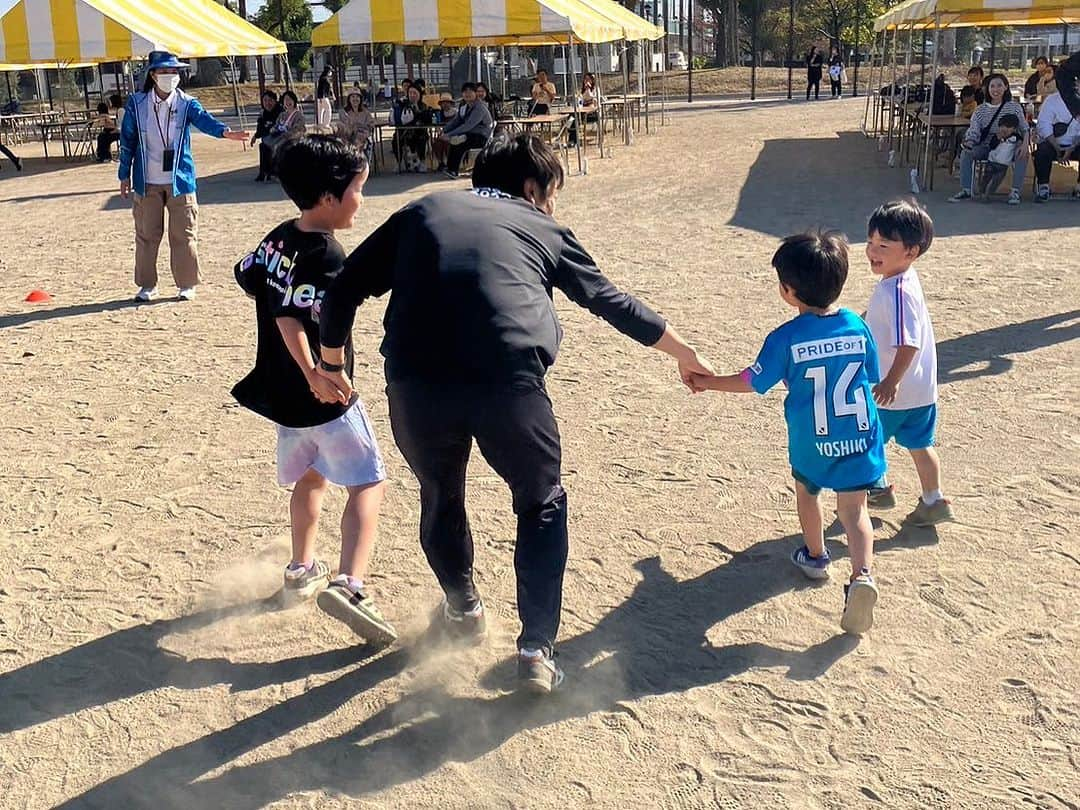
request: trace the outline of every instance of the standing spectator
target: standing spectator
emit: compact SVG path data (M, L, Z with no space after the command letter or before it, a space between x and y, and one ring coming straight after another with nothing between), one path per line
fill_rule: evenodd
M842 97L842 86L845 67L842 57L838 48L834 45L831 49L828 65L828 71L830 79L831 89L831 98L838 99Z
M126 200L134 191L135 251L135 283L139 288L136 301L148 301L157 296L157 261L160 244L165 232L165 214L167 210L172 273L182 301L195 298L195 287L200 281L197 251L197 226L196 173L191 148L191 126L217 138L246 141L251 133L231 130L204 109L199 101L179 89L179 69L189 67L169 52L155 51L150 53L144 90L129 97L121 128L119 178L121 196Z
M445 595L434 625L461 642L479 642L486 632L485 606L474 582L472 538L465 508L466 469L473 441L511 491L517 529L514 561L521 632L516 643L519 689L547 694L564 680L553 650L558 632L568 548L567 497L561 482L561 438L544 379L557 354L562 333L551 297L555 288L632 339L674 357L683 382L712 371L661 317L639 300L613 286L574 235L553 216L564 173L557 154L536 135L522 134L512 141L499 137L479 156L473 178L474 190L433 193L411 203L385 222L352 253L323 299L320 319L321 373L348 397L352 382L341 372L357 307L368 298L390 294L382 346L392 429L396 443L420 484L420 543Z
M819 99L820 89L820 84L822 79L823 71L824 58L818 49L816 45L812 45L805 57L805 63L807 70L807 81L806 100L810 101L811 91L813 91L815 101Z
M277 94L271 90L265 90L261 97L261 110L256 125L256 129L251 138L251 146L255 145L256 140L259 140L259 172L256 178L256 182L263 182L269 179L273 174L273 150L266 140L271 133L282 111Z
M494 126L488 106L477 98L476 84L469 82L462 85L462 95L464 104L457 116L444 126L440 139L449 142L446 175L452 178L457 178L461 163L466 153L471 149L482 149L491 137Z
M330 126L332 118L333 103L335 99L332 83L333 77L333 66L327 65L323 70L317 83L316 98L316 125L321 128Z
M961 190L949 200L955 202L972 199L973 195L974 167L976 162L987 160L991 151L991 139L996 132L1002 115L1011 114L1018 116L1019 130L1027 143L1028 126L1022 105L1012 99L1008 81L1004 74L994 73L989 76L988 87L989 100L979 106L972 117L970 126L963 137L960 164ZM1020 195L1027 166L1026 149L1021 148L1013 168L1013 182L1008 205L1020 205Z
M1040 110L1036 127L1039 143L1033 158L1038 186L1035 201L1039 203L1047 202L1050 198L1050 179L1054 162L1074 160L1080 161L1080 116L1069 110L1060 92L1054 94L1045 99ZM1071 194L1073 199L1080 199L1080 183Z
M550 81L546 70L539 69L531 89L531 102L528 112L529 116L545 115L549 113L557 93L554 84Z

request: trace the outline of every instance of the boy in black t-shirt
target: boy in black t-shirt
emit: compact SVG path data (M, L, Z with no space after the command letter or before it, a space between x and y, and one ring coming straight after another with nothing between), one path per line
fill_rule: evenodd
M396 639L396 633L364 590L362 578L374 543L386 472L364 405L354 393L350 399L325 377L317 374L320 310L326 289L343 266L345 255L333 231L350 227L362 200L362 188L369 172L363 154L334 135L310 135L284 144L279 152L277 173L282 187L300 210L300 218L283 222L266 236L258 248L234 267L238 283L256 301L257 349L255 368L232 389L237 402L278 424L277 460L279 485L295 485L291 499L292 559L285 571L283 591L287 599L305 598L318 591L317 604L369 642L387 644ZM348 499L341 523L340 573L326 588L330 568L314 556L321 500L330 482L347 487ZM327 366L328 370L353 374L353 347L347 341L343 366Z

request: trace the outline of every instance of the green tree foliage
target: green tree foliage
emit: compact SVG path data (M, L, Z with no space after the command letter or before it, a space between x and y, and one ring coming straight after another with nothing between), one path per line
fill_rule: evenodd
M267 0L252 20L261 29L287 43L289 64L293 70L306 70L310 68L311 60L310 42L312 29L314 25L311 10L304 0Z

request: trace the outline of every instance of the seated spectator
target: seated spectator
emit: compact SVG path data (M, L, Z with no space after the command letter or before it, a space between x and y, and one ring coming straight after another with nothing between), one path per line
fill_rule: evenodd
M1027 142L1028 126L1023 108L1019 103L1013 100L1007 79L1003 74L994 73L989 76L988 91L989 98L977 108L963 137L960 164L961 190L949 200L955 202L972 199L975 162L988 160L991 149L991 140L1003 115L1015 115L1018 120L1018 130ZM1026 150L1022 148L1019 152L1013 170L1013 183L1007 204L1015 206L1020 204L1020 195L1027 166Z
M1036 202L1047 202L1050 198L1050 177L1054 163L1073 160L1080 161L1080 115L1076 115L1067 108L1065 101L1060 93L1055 93L1045 99L1040 110L1037 125L1038 146L1034 155L1034 160L1037 182ZM1080 199L1080 183L1071 194L1073 199Z
M444 127L440 138L449 142L446 173L450 178L457 178L461 163L466 153L471 149L482 149L490 140L494 126L489 107L477 98L476 85L470 82L462 85L462 95L464 104L457 117Z
M306 121L295 92L286 89L281 95L281 110L269 134L263 138L262 143L267 146L271 154L271 168L273 165L273 160L279 146L290 137L299 135L306 131Z
M97 163L111 162L112 158L111 145L120 141L120 132L119 125L115 117L111 114L109 104L101 103L97 105L97 115L93 123L101 129L97 136L96 151Z
M972 66L968 72L968 84L960 91L961 112L962 116L970 119L980 104L985 101L984 80L984 70L978 66Z
M978 195L986 199L997 190L1009 169L1013 165L1024 140L1019 132L1019 118L1012 113L999 116L997 133L991 138L987 165L982 174Z
M266 140L271 133L282 111L277 94L271 90L265 90L261 97L261 108L254 132L250 141L252 147L259 139L259 172L254 181L263 182L269 179L273 174L273 150Z
M529 117L548 114L557 94L554 84L550 81L546 70L541 69L536 72L536 77L531 89L531 101L528 113Z
M477 97L479 101L487 104L493 121L498 121L502 114L502 98L491 92L484 82L477 82Z
M600 100L600 96L596 88L596 82L593 73L584 73L582 85L578 98L578 112L584 122L588 123L597 121ZM572 147L577 144L577 117L571 121L569 135L569 142Z
M419 83L414 83L408 88L407 97L399 102L393 110L391 122L396 129L392 142L392 146L397 162L407 170L422 173L427 171L424 161L426 156L429 133L426 127L433 122L433 111L425 105L422 99L422 88Z
M436 123L441 123L444 127L456 118L460 111L459 106L449 93L442 93L439 101L440 109ZM433 140L431 146L433 156L437 162L439 171L445 171L449 149L449 141L440 137Z
M370 138L375 127L375 119L368 106L361 92L353 91L347 95L346 103L341 110L338 129L342 138L364 153L370 163L373 146Z
M1025 98L1032 99L1039 97L1045 98L1056 92L1055 77L1055 70L1046 57L1040 56L1034 60L1035 72L1029 76L1025 83L1024 94Z

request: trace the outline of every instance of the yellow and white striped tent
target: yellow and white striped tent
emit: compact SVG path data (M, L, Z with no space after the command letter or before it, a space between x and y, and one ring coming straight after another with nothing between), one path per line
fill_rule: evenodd
M929 29L939 24L941 28L972 27L1054 25L1080 23L1080 0L909 0L889 10L875 19L874 26L876 31L911 27Z
M144 57L152 50L165 50L187 57L242 55L266 55L286 52L286 45L212 0L20 0L0 21L0 63L66 63L123 61Z
M577 42L600 43L624 39L623 27L582 0L353 0L312 31L313 47L379 42L407 45L422 44L452 46L514 44L523 45L565 45L571 35Z
M631 41L645 40L654 41L664 37L664 31L661 27L654 25L624 6L614 0L582 0L590 6L622 27L624 32L623 39Z

